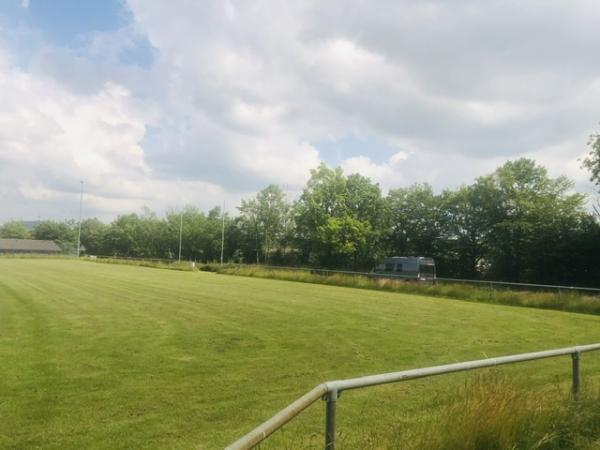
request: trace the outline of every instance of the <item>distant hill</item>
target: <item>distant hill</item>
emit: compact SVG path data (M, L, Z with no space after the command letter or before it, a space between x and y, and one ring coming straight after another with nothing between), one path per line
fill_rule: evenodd
M28 230L32 230L43 221L37 220L33 220L35 221L22 221L22 222Z

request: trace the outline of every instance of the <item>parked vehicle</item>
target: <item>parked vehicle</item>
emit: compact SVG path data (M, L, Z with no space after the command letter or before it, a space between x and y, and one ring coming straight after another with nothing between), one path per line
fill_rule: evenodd
M408 257L398 256L384 258L376 267L373 272L378 274L401 278L435 282L436 274L435 262L433 258L409 256Z

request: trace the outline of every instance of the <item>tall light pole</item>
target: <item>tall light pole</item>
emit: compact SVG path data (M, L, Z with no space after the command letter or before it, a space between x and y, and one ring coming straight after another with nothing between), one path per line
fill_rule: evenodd
M221 252L220 261L221 265L223 265L224 253L224 241L225 221L225 202L223 202L222 215L222 233Z
M82 214L82 208L83 196L84 182L82 179L80 182L81 186L80 199L79 217L78 232L77 251L77 255L78 259L80 257L81 243L81 236Z
M180 224L179 243L179 255L178 262L181 263L182 242L182 235L183 217L183 213L181 213L180 216Z

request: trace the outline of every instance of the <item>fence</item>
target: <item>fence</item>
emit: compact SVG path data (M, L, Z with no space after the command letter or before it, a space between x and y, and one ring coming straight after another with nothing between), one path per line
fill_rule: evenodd
M587 292L600 295L600 288L585 287L579 286L570 286L509 282L452 278L436 277L437 282L476 284L492 288L495 287L501 287L523 289L531 289L554 290L560 292L564 291L579 292ZM306 271L323 276L338 274L367 277L372 278L379 278L405 280L414 280L414 277L397 274L388 274L369 272L365 272L342 270L336 270L315 268L278 266L260 265L266 269L275 270ZM238 266L244 267L243 264Z
M189 267L193 270L196 266L196 262L184 260L180 261L176 259L156 258L132 257L112 256L89 255L82 258L93 261L117 261L130 262L134 265L144 265L154 267L172 266L178 268Z
M243 450L253 448L318 400L322 399L326 401L325 446L325 450L334 450L335 446L336 422L336 410L337 402L341 393L346 390L362 388L463 371L562 356L570 355L572 360L572 394L575 399L580 389L580 375L581 353L600 350L600 343L595 344L513 355L459 363L389 373L342 380L330 381L320 384L285 408L268 420L238 440L228 446L226 450Z
M176 259L156 258L134 257L118 256L96 255L90 255L85 257L94 260L117 260L137 262L161 263L166 264L176 264L180 262ZM184 263L189 263L186 261L181 261Z
M442 282L459 283L475 284L493 287L494 286L516 287L522 289L536 289L557 290L558 292L565 291L590 292L591 293L600 294L600 288L596 288L576 286L551 285L545 284L523 283L479 280L467 279L458 279L438 277L437 280Z
M490 287L500 287L524 289L532 289L555 290L559 292L565 291L576 292L586 292L600 295L600 288L596 288L577 286L568 286L526 283L507 282L482 280L436 277L436 281L441 282L454 283L475 284ZM266 269L277 270L304 271L325 276L335 274L340 274L373 278L399 279L414 280L414 277L397 274L385 274L370 272L364 272L344 270L338 270L315 268L259 265ZM176 259L136 257L112 256L99 256L88 256L88 258L99 259L110 259L172 264L180 262ZM247 265L239 264L233 264L233 266L239 266L244 267ZM186 264L187 261L180 261Z

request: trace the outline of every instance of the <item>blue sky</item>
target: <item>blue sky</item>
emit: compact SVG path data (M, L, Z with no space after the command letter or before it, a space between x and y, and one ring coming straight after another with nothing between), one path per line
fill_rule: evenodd
M319 150L322 160L329 165L334 166L341 165L344 160L353 157L358 157L365 154L365 149L368 149L369 158L375 163L380 164L387 162L391 156L398 152L398 150L382 141L376 137L367 135L357 136L348 135L338 139L326 139L312 143Z
M77 51L88 46L91 39L98 34L110 34L128 26L132 23L133 17L131 12L123 1L119 0L27 0L7 0L0 4L0 13L1 23L8 29L18 27L36 32L44 43L60 48L64 48ZM154 57L154 50L148 41L143 35L138 35L135 40L134 45L125 48L120 52L119 61L125 64L134 64L146 67L152 64Z
M30 0L26 2L19 0L5 0L0 6L0 11L5 18L23 25L43 31L44 38L56 45L72 46L80 39L91 33L114 31L128 24L131 20L131 14L121 0Z
M86 213L106 220L147 206L159 212L191 204L207 209L224 201L232 208L270 183L282 184L293 199L318 163L341 166L346 173L358 172L378 182L383 190L427 181L437 190L470 182L511 158L530 157L547 167L552 176L567 175L581 192L596 195L581 164L589 134L598 130L600 118L600 61L594 58L600 38L600 3L590 0L570 4L537 0L518 2L462 0L422 2L379 0L376 7L359 0L308 1L303 3L164 0L5 0L0 3L0 196L3 200L0 222L11 218L67 218L76 215L80 179L86 180Z

